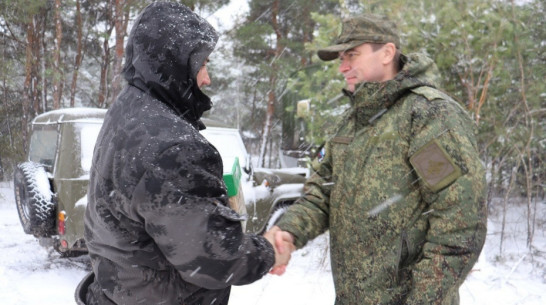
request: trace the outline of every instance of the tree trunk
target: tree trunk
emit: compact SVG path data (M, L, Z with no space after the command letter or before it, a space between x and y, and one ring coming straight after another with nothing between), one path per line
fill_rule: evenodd
M110 48L106 37L103 43L103 52L101 66L100 80L99 91L98 104L99 108L103 108L108 95L108 84L107 86L108 69L110 58Z
M303 39L302 43L305 45L313 41L313 32L315 23L311 17L311 12L316 4L316 0L311 0L304 2L303 14L302 18L304 23L302 35ZM301 67L305 67L311 60L312 55L305 56L303 54L301 57Z
M7 77L7 73L2 73L3 83L3 100L5 109L9 112L8 98ZM10 147L14 147L13 146L14 141L11 126L11 122L10 117L8 114L6 117L6 121L9 138ZM3 48L3 59L2 63L6 61L6 48ZM4 47L6 44L6 35L4 35L3 37L3 41Z
M25 77L23 93L22 108L22 117L21 122L23 148L26 155L27 152L28 134L28 122L30 118L31 114L31 105L33 105L32 90L33 69L34 63L34 56L33 56L35 40L34 29L34 18L32 18L26 26L27 30L26 41L26 49L25 72Z
M265 163L265 159L267 147L267 142L270 137L273 118L274 118L276 97L275 91L277 80L276 60L282 53L283 48L281 42L283 37L279 27L277 18L279 11L279 0L275 0L272 4L272 9L271 24L276 34L276 45L274 54L275 56L271 64L271 73L269 78L270 88L268 96L267 108L262 137L262 142L258 162L258 166L264 167Z
M268 94L268 100L263 132L262 138L262 142L260 148L260 152L258 164L261 168L265 166L265 158L267 151L267 144L270 137L273 117L274 113L275 105L275 94L272 88ZM274 84L275 82L273 75L270 79L270 84Z
M526 176L525 181L527 197L527 209L528 213L527 226L528 233L527 238L527 245L530 250L534 237L534 232L535 216L532 207L532 193L534 188L532 180L533 174L533 160L531 142L534 137L534 125L530 113L530 108L527 101L526 92L526 77L523 65L523 60L520 49L519 38L517 31L514 31L514 43L518 65L521 80L520 85L520 91L525 113L525 124L529 133L522 155L523 162ZM515 24L519 22L516 18L514 10L515 5L514 0L511 1L513 23ZM518 28L514 26L515 29Z
M99 108L103 108L107 102L108 94L108 70L110 63L110 52L109 39L113 30L114 26L113 13L112 3L113 2L109 1L106 8L106 19L107 28L105 32L103 44L103 51L101 65L100 81L99 90L98 104Z
M517 169L520 165L520 161L519 158L516 162L516 164L511 170L510 180L504 196L502 211L503 213L501 227L501 234L499 248L499 255L502 256L504 239L505 234L506 222L507 208L508 202L510 198L510 193L514 185L516 180Z
M55 18L56 40L54 56L54 68L55 72L53 78L53 109L59 109L61 105L62 92L63 88L63 75L61 65L62 65L61 60L62 33L61 10L61 0L55 0L54 8L55 14L54 20Z
M116 33L115 54L114 59L113 74L112 91L111 95L112 103L119 93L121 89L121 79L122 65L124 53L124 41L127 34L127 29L129 17L129 7L133 1L129 0L115 0L115 16L114 20Z
M45 78L41 76L43 66L46 56L41 53L45 52L45 27L47 12L47 8L41 8L38 13L29 18L29 22L25 25L26 29L25 72L25 77L23 93L22 110L22 142L25 155L27 151L29 127L30 121L38 114L42 113L45 109L46 98L41 89L46 86L40 83ZM41 33L38 29L42 29Z
M83 28L81 12L81 7L80 0L76 0L76 17L77 39L77 52L74 64L71 87L70 103L70 107L75 107L75 95L77 86L77 82L79 71L83 58L82 53L83 45L82 40L83 36L82 31L83 33L82 27Z
M47 49L46 38L46 31L45 27L46 21L45 19L41 26L36 26L37 29L42 28L41 35L37 39L41 48L36 51L37 56L35 61L40 64L36 66L40 68L36 73L37 77L36 83L41 85L40 95L36 97L39 101L39 109L37 113L42 113L48 109L48 88L50 87L48 84L48 79L49 79L46 75L46 71L48 71L50 67L51 62L46 59L50 57L45 54Z
M41 89L45 90L47 87L44 83L46 78L41 74L46 72L42 65L47 62L45 59L46 57L44 53L46 49L45 42L45 23L46 15L45 9L41 9L39 14L34 17L33 30L34 34L33 55L33 63L32 71L33 69L32 85L33 113L33 117L43 112L46 108L47 96L44 91L43 95ZM43 29L40 33L39 29Z

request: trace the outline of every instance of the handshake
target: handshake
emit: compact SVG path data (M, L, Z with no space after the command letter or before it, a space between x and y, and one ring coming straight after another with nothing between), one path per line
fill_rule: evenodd
M271 243L274 249L275 253L275 263L273 267L270 271L271 274L280 275L284 274L287 265L291 257L291 253L295 251L294 238L292 234L288 232L282 230L277 226L273 226L270 230L264 233L264 237Z

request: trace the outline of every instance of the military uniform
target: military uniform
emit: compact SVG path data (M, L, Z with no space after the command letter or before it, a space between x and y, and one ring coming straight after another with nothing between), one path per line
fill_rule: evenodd
M209 24L186 7L175 3L157 2L147 7L136 20L128 40L124 76L128 84L108 111L95 148L89 186L88 203L85 215L85 238L93 268L94 278L89 287L81 287L76 296L86 296L87 304L197 304L227 304L231 285L251 283L265 275L274 264L274 252L270 243L262 236L243 233L241 223L242 217L229 208L226 187L222 179L222 160L217 150L198 132L205 127L200 120L201 114L212 106L210 100L197 86L196 75L215 45L219 36Z
M324 147L325 153L323 158L314 162L314 173L305 184L305 195L279 220L278 227L294 234L296 247L302 247L311 239L329 229L330 237L332 269L336 292L336 304L458 304L458 289L480 254L486 235L485 178L474 135L474 124L465 111L451 98L435 88L437 71L432 61L423 55L415 54L404 57L407 62L394 79L383 83L360 83L354 93L345 92L351 101L351 106Z

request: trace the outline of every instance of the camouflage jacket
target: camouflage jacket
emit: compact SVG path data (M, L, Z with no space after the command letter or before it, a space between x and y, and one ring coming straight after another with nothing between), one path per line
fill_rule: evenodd
M227 304L231 285L241 285L255 281L267 273L274 263L274 249L263 236L242 233L242 217L228 207L227 190L222 178L223 172L222 160L217 150L200 134L199 129L204 127L199 118L203 111L210 108L210 99L196 86L195 75L214 46L217 36L211 26L188 9L180 5L166 2L157 2L147 7L136 21L127 44L127 62L124 74L128 84L108 111L96 143L90 177L87 209L85 215L85 238L96 279L88 288L87 299L88 304Z
M304 196L288 210L278 225L295 236L296 246L301 247L325 230L330 229L331 260L336 293L336 304L458 304L458 289L478 257L486 237L485 181L484 170L479 158L474 133L474 124L465 111L452 98L434 88L435 67L431 60L421 55L413 54L395 79L384 83L366 83L357 88L354 95L347 93L351 99L352 106L339 125L335 133L325 145L324 158L313 163L315 172L306 183Z

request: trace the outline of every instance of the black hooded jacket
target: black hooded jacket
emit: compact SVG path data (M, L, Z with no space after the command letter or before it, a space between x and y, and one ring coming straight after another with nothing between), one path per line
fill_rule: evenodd
M251 283L266 274L274 263L273 247L261 236L243 233L239 215L228 207L226 188L222 178L222 161L218 152L198 131L205 127L198 118L211 107L210 99L197 87L196 74L215 46L218 35L208 23L183 5L157 2L147 7L136 20L127 43L124 76L128 84L108 111L95 148L85 218L85 237L96 280L89 287L87 298L88 304L227 304L230 286Z

